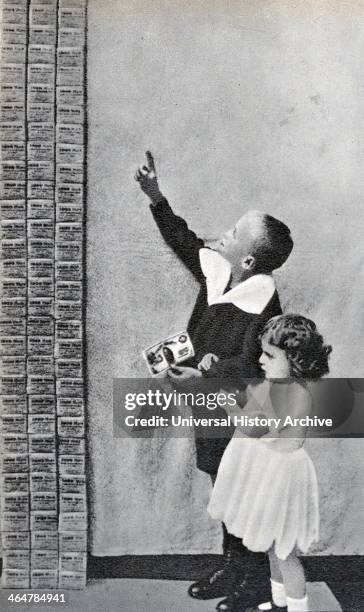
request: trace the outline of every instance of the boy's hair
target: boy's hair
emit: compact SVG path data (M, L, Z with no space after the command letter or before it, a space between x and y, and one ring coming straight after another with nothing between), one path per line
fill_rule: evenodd
M313 380L317 380L329 372L328 361L328 357L332 350L331 345L325 345L323 338L317 330L316 325L312 320L308 319L301 315L293 314L285 314L271 318L265 326L260 337L269 343L285 351L291 370L291 376L297 378L307 378Z
M293 246L293 242L289 227L279 220L265 213L264 218L265 234L263 238L257 241L256 247L253 252L256 262L256 271L260 273L269 273L278 268L285 262L292 250Z

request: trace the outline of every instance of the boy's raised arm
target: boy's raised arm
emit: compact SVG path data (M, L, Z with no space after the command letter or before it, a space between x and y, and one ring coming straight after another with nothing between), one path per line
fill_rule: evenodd
M163 238L168 246L172 249L186 266L194 275L196 279L200 282L204 281L204 276L200 267L199 254L199 250L204 247L204 243L202 239L198 238L194 232L189 229L185 221L180 217L174 214L170 206L160 190L153 157L151 153L146 151L147 163L139 168L135 175L135 179L139 184L143 192L148 196L151 201L150 208Z

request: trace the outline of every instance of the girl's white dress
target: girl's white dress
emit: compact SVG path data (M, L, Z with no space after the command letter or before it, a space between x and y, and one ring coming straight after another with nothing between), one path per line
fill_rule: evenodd
M222 458L208 507L208 511L212 518L222 520L230 533L242 539L245 546L255 552L265 552L275 544L275 554L284 560L296 546L303 552L307 552L312 543L318 540L319 524L318 491L316 472L311 459L303 447L289 452L274 450L273 438L258 439L241 435L238 427ZM263 412L271 414L273 409L268 392ZM250 400L245 407L248 411Z

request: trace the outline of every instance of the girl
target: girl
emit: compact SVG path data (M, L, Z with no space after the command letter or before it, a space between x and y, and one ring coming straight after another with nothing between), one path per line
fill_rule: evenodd
M261 335L262 351L260 363L265 375L265 381L257 386L247 388L247 402L240 415L272 417L272 425L269 430L258 427L248 428L238 427L223 456L207 511L214 518L222 520L230 533L242 539L244 544L253 552L268 551L271 575L272 601L261 604L253 610L309 611L303 568L297 555L296 548L305 553L318 538L319 517L317 480L313 463L303 447L307 428L302 425L304 418L311 415L311 397L304 379L317 380L328 372L328 356L332 348L325 345L313 321L299 315L280 315L269 320Z

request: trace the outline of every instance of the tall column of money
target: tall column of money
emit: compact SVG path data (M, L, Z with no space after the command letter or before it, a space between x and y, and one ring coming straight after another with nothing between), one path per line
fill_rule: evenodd
M3 0L2 5L0 91L0 148L1 262L1 310L0 333L1 436L0 447L2 451L1 464L1 521L3 567L2 586L10 588L29 588L29 491L26 384L26 202L25 166L26 162L26 120L25 115L26 99L25 72L27 48L27 31L28 13L26 0Z
M27 162L28 230L28 314L27 337L28 350L27 369L28 421L30 468L31 588L56 588L58 584L58 507L56 441L56 412L54 358L54 287L55 197L55 98L57 19L57 0L30 0L29 21L27 118L28 124Z
M83 248L85 132L84 121L85 91L85 50L86 4L84 0L59 0L58 21L57 75L56 160L56 255L55 270L56 292L56 325L55 348L59 453L58 457L59 479L59 588L82 588L86 582L86 539L87 519L85 469L83 347L82 303L83 297Z

